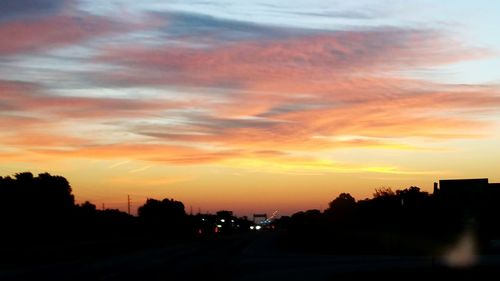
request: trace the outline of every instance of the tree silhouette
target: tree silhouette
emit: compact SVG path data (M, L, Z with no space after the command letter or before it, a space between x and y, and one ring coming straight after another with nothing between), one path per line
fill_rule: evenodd
M0 178L0 216L13 223L23 224L28 223L43 223L54 222L69 216L75 206L71 188L69 183L64 177L58 176L53 176L47 173L40 174L35 178L31 172L16 173L13 179L10 177Z
M184 235L189 231L190 225L188 217L185 212L184 204L182 202L171 199L155 200L157 199L147 199L146 203L138 209L139 219L144 223L147 228L157 232L158 235L168 236L170 237Z
M395 192L389 187L379 187L381 188L376 188L374 193L373 196L375 198L379 198L390 197L395 195Z
M151 223L162 224L166 223L170 223L181 220L185 219L186 214L183 203L172 199L165 199L161 200L151 199L147 199L146 203L138 209L138 214L140 218Z
M329 211L339 211L350 210L354 208L356 204L356 200L348 193L341 193L339 196L329 203L329 209L326 210Z
M92 202L86 201L80 205L79 206L81 209L86 211L87 212L95 212L96 210L96 205L91 203Z
M409 188L401 190L397 190L395 194L400 200L402 206L406 208L424 207L428 207L427 204L428 206L430 200L430 196L427 192L423 192L419 190L421 188L414 186L409 187Z

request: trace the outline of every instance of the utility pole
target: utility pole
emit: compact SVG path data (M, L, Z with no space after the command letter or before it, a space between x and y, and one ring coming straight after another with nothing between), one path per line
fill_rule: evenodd
M105 210L105 205L106 204L102 203L102 210Z
M128 213L130 216L130 208L131 204L130 195L127 195L128 201L127 199L128 206L127 204L128 208Z

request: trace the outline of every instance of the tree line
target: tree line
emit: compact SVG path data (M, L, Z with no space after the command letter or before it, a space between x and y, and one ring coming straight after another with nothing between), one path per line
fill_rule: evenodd
M379 188L374 190L373 197L357 201L348 193L342 193L330 202L328 208L322 212L316 209L298 212L289 217L282 217L275 222L280 228L288 230L284 240L291 247L309 250L342 253L370 253L437 254L441 253L458 241L463 233L468 231L473 233L479 251L488 251L492 240L500 238L500 226L497 222L500 214L500 198L491 196L473 204L468 204L467 198L450 198L426 192L415 186L394 191L390 188Z
M453 242L465 230L472 229L482 247L487 248L487 242L500 236L500 228L496 221L500 212L500 205L495 198L488 198L472 207L465 208L459 201L449 202L438 194L430 194L414 186L393 191L389 188L377 188L372 197L358 201L348 193L342 193L332 200L326 210L307 210L277 219L261 229L278 229L283 233L280 239L284 246L307 250L343 253L389 252L414 253L431 253ZM14 253L18 245L32 245L43 243L64 241L70 245L84 244L91 240L96 245L114 245L120 251L123 243L134 241L133 245L153 244L165 241L182 241L225 234L249 232L253 223L245 217L238 218L229 211L221 211L213 215L205 214L188 215L182 202L171 199L149 199L139 208L137 217L115 209L98 210L91 202L76 204L70 184L64 177L42 173L36 176L29 172L25 172L0 178L0 218L2 225L0 240L5 249L11 247Z
M185 239L198 235L213 232L230 232L226 229L230 228L236 231L236 226L243 225L248 226L248 219L233 217L232 212L222 211L214 215L188 215L182 202L170 198L158 199L149 198L143 205L138 208L138 216L135 217L116 209L98 210L95 205L88 201L76 205L70 184L65 177L42 173L36 176L29 172L22 172L12 176L0 177L0 219L4 227L1 235L19 239L23 235L55 239L68 233L78 237L100 235L112 233L122 235L137 234L153 236L168 239L172 238ZM216 222L216 217L227 218L228 222L232 221L234 225L225 225L224 230L220 222ZM215 231L212 226L216 227L220 224L220 231ZM237 228L244 230L243 226Z

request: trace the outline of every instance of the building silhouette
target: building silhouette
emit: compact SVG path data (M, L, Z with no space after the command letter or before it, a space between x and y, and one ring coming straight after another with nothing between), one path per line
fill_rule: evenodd
M492 237L500 234L500 227L497 222L500 215L500 183L489 183L488 178L478 178L476 179L451 179L439 181L439 186L435 182L434 189L434 196L438 205L439 212L448 220L458 219L459 224L467 228L476 228L485 236Z
M446 202L460 205L464 207L471 208L482 206L486 202L488 202L495 198L499 198L500 194L500 183L489 183L488 178L478 178L476 179L455 179L439 180L439 187L436 182L434 185L434 195Z

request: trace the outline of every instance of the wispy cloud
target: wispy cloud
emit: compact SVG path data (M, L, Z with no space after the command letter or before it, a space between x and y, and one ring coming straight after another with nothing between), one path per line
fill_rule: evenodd
M164 177L142 178L120 177L112 177L106 181L112 184L128 185L135 186L149 186L158 187L167 186L172 184L185 182L195 180L195 177Z
M147 165L149 166L145 166L131 170L130 169L129 173L136 173L140 172L145 171L152 167L151 165Z
M108 168L111 169L127 164L131 162L130 160L123 160L125 161L118 162L109 166Z
M413 71L490 57L491 50L470 46L442 30L416 27L346 27L335 30L285 27L225 19L193 13L166 11L140 13L140 27L123 23L115 17L80 11L77 5L43 3L38 4L45 7L38 17L33 9L19 10L19 16L8 17L0 22L0 37L12 38L0 46L0 58L29 74L33 69L19 62L19 56L28 61L31 57L48 56L47 51L85 45L85 53L77 61L87 63L85 75L75 75L79 69L58 70L57 75L42 76L40 71L30 80L25 76L0 81L0 128L16 128L11 132L0 132L0 139L5 146L38 155L66 158L81 157L141 160L172 165L186 165L240 161L249 164L260 158L287 171L286 164L299 160L291 154L354 148L405 150L424 150L428 147L406 140L418 138L433 142L484 136L492 122L483 116L500 109L499 87L495 85L458 85L432 82L412 75ZM352 169L368 172L393 173L415 173L396 166L358 166ZM61 92L51 85L55 76L77 80ZM321 158L289 165L321 169ZM134 89L156 89L156 95L146 98L133 93ZM365 18L365 14L333 12L333 16ZM329 163L328 169L351 171ZM108 89L124 93L118 97L109 94ZM134 173L146 170L148 166L129 171ZM94 40L94 44L84 45L89 40ZM118 167L120 162L109 167Z
M93 37L107 33L114 29L119 29L113 23L106 19L97 17L87 16L78 18L62 15L43 19L16 21L8 22L0 25L0 37L5 38L9 38L9 40L4 41L0 47L0 56L22 54L76 44Z

